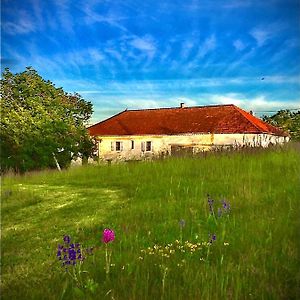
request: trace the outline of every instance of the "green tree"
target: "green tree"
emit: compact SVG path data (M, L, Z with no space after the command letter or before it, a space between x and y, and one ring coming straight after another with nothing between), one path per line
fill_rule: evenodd
M13 169L18 172L23 172L29 170L56 167L56 160L61 167L67 167L70 163L72 159L82 156L91 156L93 151L93 144L85 127L92 114L92 104L86 101L77 93L73 94L67 93L60 88L56 88L52 82L46 81L31 67L27 67L24 72L15 74L11 73L7 67L2 75L0 92L1 94L1 130L0 134L1 160L1 172L5 171L9 169Z
M280 127L282 129L286 131L291 135L291 139L296 141L300 141L300 110L296 112L293 112L289 110L279 110L275 115L268 117L270 116L264 116L263 119L266 122L274 126Z

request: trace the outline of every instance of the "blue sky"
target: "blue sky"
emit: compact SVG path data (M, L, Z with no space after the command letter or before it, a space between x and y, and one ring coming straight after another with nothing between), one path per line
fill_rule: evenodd
M190 106L233 103L247 110L253 110L259 116L268 111L276 111L280 109L300 107L300 0L205 0L191 1L109 0L87 0L83 1L61 0L2 0L1 23L2 38L1 55L1 68L9 67L12 72L22 72L26 66L33 66L44 79L50 80L67 92L77 92L94 104L93 122L99 121L127 108L130 109L178 106L181 101Z

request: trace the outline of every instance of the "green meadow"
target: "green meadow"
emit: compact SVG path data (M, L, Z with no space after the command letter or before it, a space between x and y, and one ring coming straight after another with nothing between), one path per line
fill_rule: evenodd
M59 172L53 170L26 174L21 176L8 174L2 177L1 204L1 299L198 299L300 299L299 233L300 229L300 159L299 145L270 149L210 154L193 158L169 158L161 160L81 167ZM80 243L83 250L93 246L92 254L86 253L84 260L66 269L57 256L58 244L63 244L64 235L69 235L73 243ZM101 241L104 228L115 230L115 241L106 244ZM221 199L230 204L230 210L223 210ZM208 202L208 194L214 200L211 212ZM108 265L106 253L111 260ZM211 241L213 233L217 239Z

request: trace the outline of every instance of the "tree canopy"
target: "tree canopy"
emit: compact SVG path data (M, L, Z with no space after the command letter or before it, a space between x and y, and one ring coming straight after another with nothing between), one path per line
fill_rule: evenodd
M289 110L279 110L275 115L268 117L270 116L264 116L263 119L266 122L274 126L276 126L284 130L290 134L292 140L300 141L300 109L299 111L293 112Z
M62 88L56 88L52 82L44 80L33 68L27 67L25 71L21 73L14 74L7 68L2 75L0 92L1 94L1 131L0 135L1 141L1 172L11 169L21 172L29 170L56 167L56 159L61 167L65 167L69 165L72 159L81 156L90 156L93 151L93 143L86 129L86 125L91 116L93 111L91 102L86 101L77 93L72 94L64 92Z

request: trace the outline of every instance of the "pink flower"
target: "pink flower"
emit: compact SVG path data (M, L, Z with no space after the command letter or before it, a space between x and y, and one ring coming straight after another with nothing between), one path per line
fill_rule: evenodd
M115 237L115 234L113 230L109 229L104 229L102 238L102 242L107 243L112 242L110 241L114 241Z

